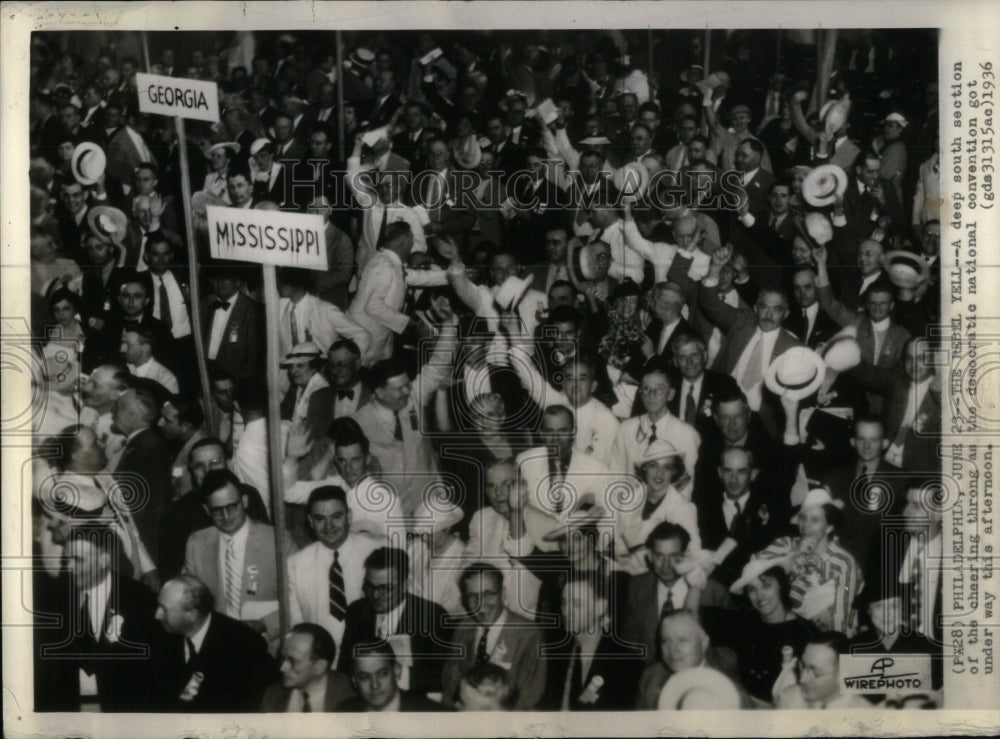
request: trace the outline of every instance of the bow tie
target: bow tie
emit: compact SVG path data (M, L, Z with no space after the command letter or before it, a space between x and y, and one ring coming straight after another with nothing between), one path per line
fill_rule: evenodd
M336 390L336 396L338 400L350 399L353 400L354 396L354 390Z
M226 301L218 300L213 304L213 310L226 310L230 307L230 302Z

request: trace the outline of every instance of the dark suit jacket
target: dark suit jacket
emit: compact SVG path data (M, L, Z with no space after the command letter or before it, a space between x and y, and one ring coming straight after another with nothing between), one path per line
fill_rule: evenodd
M284 162L279 162L280 169L272 184L270 181L253 181L252 188L254 202L269 201L283 206L288 198L288 174L286 170L286 166ZM299 156L295 156L289 163L298 162Z
M638 644L644 647L644 659L646 664L656 661L658 653L660 611L657 605L658 580L654 572L647 572L632 578L629 587L628 599L621 633L624 640L631 644Z
M703 376L700 394L695 398L696 416L694 425L704 438L701 428L706 425L715 425L709 415L714 407L716 399L728 391L739 389L737 383L730 375L706 369ZM685 399L681 397L683 378L679 372L675 372L672 378L671 387L676 389L673 398L668 401L668 409L675 416L684 420L684 409Z
M328 671L324 703L321 712L336 712L341 703L356 697L350 678L336 671ZM260 713L285 713L294 690L286 688L279 681L267 687L261 702ZM319 708L314 708L314 712L320 712Z
M812 331L809 335L807 340L805 335L808 325L802 308L793 305L782 326L796 336L803 344L812 349L825 342L840 330L840 326L826 313L820 308L817 312Z
M749 210L757 219L766 218L769 211L768 191L776 176L771 173L759 168L752 179L744 183L743 188L747 195L749 202Z
M124 496L125 501L132 504L131 512L140 537L154 562L159 563L158 553L160 521L172 498L171 470L172 458L158 427L150 427L140 432L126 443L113 474L116 483L132 493Z
M61 621L48 628L36 629L36 667L53 682L45 686L41 695L36 695L36 709L41 710L80 711L79 670L81 666L96 677L100 709L105 712L142 712L152 710L150 687L153 664L150 657L150 650L160 631L154 617L157 605L154 594L135 580L114 576L101 627L95 635L88 634L93 627L82 620L82 603L69 578L64 575L56 579L51 590L56 599L49 605L58 605L57 613ZM118 620L120 616L120 629L117 642L107 638ZM37 571L37 577L48 578L44 572Z
M671 343L677 337L686 333L697 334L695 328L686 319L681 318L667 340L662 352L658 355L668 368L674 369L674 364ZM646 334L653 343L654 352L658 347L661 333L663 329L663 324L659 319L654 317L646 327Z
M219 367L228 371L238 381L246 377L257 376L262 369L264 353L264 331L262 306L240 292L235 295L236 302L229 317L216 358L209 362L210 367ZM211 298L205 301L204 315L202 323L205 345L207 353L216 301Z
M440 605L407 592L405 604L396 629L397 633L410 635L413 654L413 665L410 669L410 693L436 692L441 690L441 674L444 661L462 656L459 647L451 642L451 627L446 625L447 613ZM352 672L354 661L354 649L357 644L374 639L376 635L376 615L370 602L364 597L350 604L347 611L338 669L349 676Z
M895 186L883 178L880 182L886 203L881 205L869 192L859 193L856 178L851 175L844 197L844 212L847 220L848 246L854 249L853 256L855 257L858 244L865 239L869 238L877 226L877 221L871 219L872 212L876 211L881 215L889 216L892 220L890 228L893 233L902 233L906 226L902 206L896 193ZM849 251L843 258L844 263L853 263L852 255Z
M117 302L112 302L112 311L102 332L98 335L103 338L99 341L98 355L94 357L97 364L110 363L122 363L122 357L120 351L122 335L125 329L130 326L135 326L148 329L153 337L154 347L153 354L154 358L176 374L178 359L175 350L175 341L170 330L162 322L151 315L152 305L139 321L134 323L126 320L123 313L118 309ZM118 290L109 284L110 288Z
M426 205L431 222L441 224L442 233L456 240L458 244L462 246L462 240L475 223L476 215L469 207L463 207L455 171L450 169L445 177L448 197L437 207L432 207L431 186L432 178L428 176L423 178L424 190L420 194L421 198L417 201ZM454 204L448 203L449 198Z
M547 671L546 691L538 707L539 710L560 710L568 672L576 667L576 671L570 691L569 707L570 711L600 711L627 710L634 706L639 677L644 666L644 658L640 647L626 644L613 635L605 635L599 642L587 675L580 675L579 663L573 656L575 641L567 635L559 643L543 645L542 649ZM578 699L596 675L603 679L603 684L597 692L597 700L592 703L583 703Z
M398 95L394 94L390 94L379 106L378 99L374 99L366 117L369 127L376 128L388 124L402 103Z
M274 662L268 654L266 641L250 627L219 612L213 612L205 638L197 655L185 665L184 658L184 638L179 635L167 634L157 660L156 694L160 712L207 713L244 713L255 712L259 709L265 688L278 677ZM189 701L183 701L179 698L196 670L204 676L197 694Z

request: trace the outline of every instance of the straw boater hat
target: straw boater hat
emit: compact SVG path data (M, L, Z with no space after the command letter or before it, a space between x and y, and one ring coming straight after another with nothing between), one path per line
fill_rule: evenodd
M823 487L814 487L809 490L798 511L791 519L791 523L797 523L800 514L810 508L818 507L829 504L841 509L844 507L844 502L838 499L834 499L827 488Z
M660 692L658 703L658 710L675 710L683 708L685 699L696 692L699 696L704 698L705 704L696 708L704 708L710 704L713 708L735 710L741 708L741 700L739 692L733 683L723 672L705 666L680 670L669 678Z
M809 204L818 207L822 207L833 204L837 196L842 196L846 191L848 182L846 174L842 168L833 164L826 164L815 168L804 178L802 185L802 195Z
M647 188L650 177L647 167L637 162L631 162L614 171L612 179L614 185L624 195L643 195Z
M350 65L358 67L362 70L367 71L375 59L375 53L364 47L359 47L351 52L348 58Z
M280 364L280 366L286 367L295 362L302 360L311 360L325 357L325 353L321 351L315 343L311 341L307 341L297 345L290 351L286 355Z
M610 139L603 135L599 135L597 136L592 136L581 139L579 143L583 146L592 147L611 145Z
M71 157L71 171L75 180L85 186L91 185L97 182L105 170L107 161L105 153L100 146L92 142L82 142L75 147Z
M822 355L824 362L829 370L843 372L859 365L861 360L860 347L853 333L847 332L840 332L830 339L824 346L822 350Z
M758 557L749 561L744 567L740 576L729 588L729 592L733 594L741 594L746 586L758 578L765 572L773 567L780 565L776 558L770 557Z
M765 374L765 386L779 396L784 396L798 400L809 396L819 388L825 376L826 366L821 356L816 351L798 345L789 349L771 362Z
M231 152L230 156L233 156L239 153L241 147L239 143L231 141L221 142L211 145L205 152L205 157L210 158L212 154L218 151L230 150Z
M109 244L121 245L126 235L128 220L124 212L111 206L96 206L88 211L87 220L90 231L102 241Z
M500 286L494 299L494 301L501 310L506 311L513 310L520 303L531 284L533 280L533 275L529 274L523 278L512 275L506 278Z
M819 116L824 126L826 133L832 135L841 129L846 122L850 111L850 100L847 99L826 102L820 110Z
M884 262L886 271L893 285L906 289L913 289L928 279L930 268L926 260L919 255L905 250L892 250L884 254Z

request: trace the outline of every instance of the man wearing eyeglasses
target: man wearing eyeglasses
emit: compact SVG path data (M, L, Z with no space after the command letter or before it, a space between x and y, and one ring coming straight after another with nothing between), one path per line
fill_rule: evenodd
M306 505L308 526L316 536L316 541L288 558L288 586L290 618L293 625L305 622L317 623L332 635L337 648L337 658L341 659L347 606L362 597L362 585L364 578L364 563L367 557L379 544L379 540L352 529L353 512L349 509L345 490L338 486L327 484L315 488L310 492Z
M440 691L442 667L445 660L461 656L457 645L450 644L452 630L447 621L447 612L434 602L410 593L406 586L410 563L405 551L399 548L381 547L372 552L364 562L363 597L350 604L347 610L346 621L338 669L348 675L355 674L355 664L361 659L355 649L370 640L383 639L391 644L400 665L399 687L412 695Z
M798 663L798 682L779 694L775 706L780 709L854 709L873 708L872 704L861 695L841 694L840 686L839 656L848 653L848 645L844 636L836 632L827 632L812 639L808 642Z
M226 468L207 472L200 489L204 508L213 526L195 532L187 540L183 573L194 575L204 582L213 594L220 610L226 615L243 621L270 640L278 639L279 633L278 601L274 531L272 527L249 518L247 514L248 496L241 488L238 478Z
M538 649L541 637L538 627L531 621L510 611L504 605L505 597L502 571L490 564L477 562L464 569L459 578L462 601L469 616L456 626L455 641L462 646L462 656L445 663L442 678L444 703L449 706L454 705L462 677L479 664L491 663L509 672L511 682L518 692L514 709L527 710L533 709L545 690L545 661L538 658Z
M638 390L646 411L642 415L625 420L619 428L611 453L609 468L615 473L630 473L651 444L661 439L669 441L683 458L686 472L693 477L701 441L700 434L692 427L669 412L668 405L674 392L673 384L668 369L661 363L652 360L646 367Z

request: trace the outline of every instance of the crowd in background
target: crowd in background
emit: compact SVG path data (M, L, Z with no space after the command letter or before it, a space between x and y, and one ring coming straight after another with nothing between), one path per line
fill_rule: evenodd
M927 564L941 554L941 507L936 433L941 424L942 380L930 328L941 321L936 31L690 31L371 32L344 35L340 64L333 33L36 33L32 39L30 105L31 301L38 367L32 495L36 526L35 709L40 710L227 712L933 707L941 704L940 572ZM322 215L328 270L277 269L279 301L265 318L260 266L210 258L208 206ZM183 145L173 118L141 113L137 71L217 83L220 122L187 121ZM849 654L929 654L932 671L920 689L865 697L845 692L839 663ZM277 330L282 470L269 468L267 343ZM209 397L204 397L195 335L200 329ZM276 505L287 530L275 536Z

